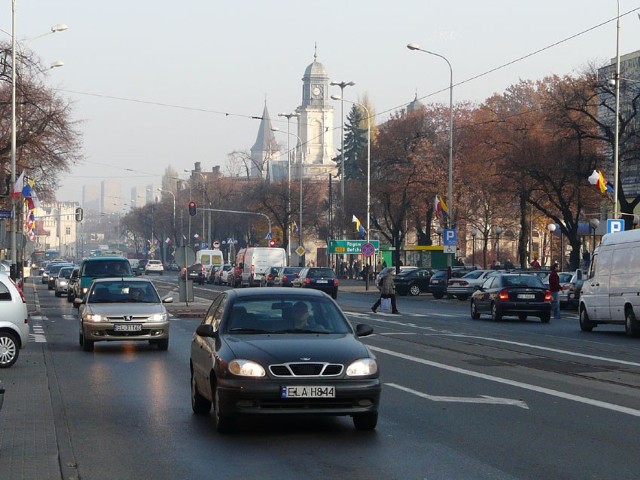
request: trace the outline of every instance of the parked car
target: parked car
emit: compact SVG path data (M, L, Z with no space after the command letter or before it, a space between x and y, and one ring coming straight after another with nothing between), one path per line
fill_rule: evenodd
M394 275L396 271L396 267L391 266L393 267L386 267L384 268L376 275L375 280L375 284L378 285L382 276L386 274L386 272L391 270ZM417 268L419 267L411 266L400 266L400 270L398 271L402 272L412 270Z
M489 269L487 270L476 270L466 273L461 277L449 278L447 285L447 295L453 295L461 301L467 300L484 282L488 277L505 271Z
M578 269L573 275L569 283L569 292L567 296L567 306L570 308L577 308L579 304L581 291L584 281L584 273L582 270Z
M274 279L274 286L281 287L291 287L293 280L299 276L299 274L303 267L280 267Z
M205 267L200 263L195 263L187 267L182 269L178 277L183 280L185 279L191 280L202 285L205 283Z
M79 305L79 342L84 351L92 351L96 341L147 341L152 345L156 345L159 350L167 350L169 343L169 318L164 304L173 302L172 297L160 298L152 282L146 278L132 277L128 278L98 278L93 281L84 300L78 299L73 301Z
M338 286L339 282L333 270L327 267L303 267L297 278L292 281L292 287L303 288L308 288L320 290L328 294L333 298L337 298L338 292Z
M549 323L551 311L551 292L536 275L524 274L499 273L486 279L482 286L471 295L471 317L476 320L483 314L490 314L494 321L499 321L505 316L517 316L522 322L529 316L538 316L543 323Z
M54 293L56 297L60 297L64 294L67 295L68 291L69 281L72 273L76 266L70 266L61 268L55 278L54 285Z
M429 281L434 272L434 270L427 268L416 268L403 271L393 277L396 294L404 296L410 293L412 296L416 296L423 292L429 292Z
M146 263L144 271L146 275L154 274L163 275L164 271L164 266L160 260L151 259Z
M80 269L77 265L73 270L69 279L67 289L67 301L72 303L75 298L75 287L79 279L79 273Z
M274 286L274 281L275 277L277 274L280 267L278 266L273 266L268 269L268 270L263 276L261 280L260 286L263 287L270 287Z
M272 289L254 289L223 291L213 302L193 335L190 359L192 409L195 414L208 415L213 405L216 430L222 433L233 430L237 418L246 415L290 414L351 416L356 430L372 430L376 428L381 389L377 360L359 338L373 333L371 326L360 324L353 328L335 301L317 291L278 288Z
M231 264L223 264L222 266L212 268L213 274L213 278L209 281L217 285L227 285L229 282L229 276L232 272L233 268Z
M429 289L434 298L439 299L443 298L447 293L448 282L447 269L436 271L430 278ZM466 268L458 268L454 267L451 271L451 278L458 278L473 270Z
M26 300L22 292L8 275L0 275L0 368L7 368L16 363L21 349L26 347L29 335L28 314Z

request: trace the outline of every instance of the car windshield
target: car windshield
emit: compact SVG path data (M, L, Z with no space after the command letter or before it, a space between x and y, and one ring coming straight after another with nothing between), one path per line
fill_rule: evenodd
M161 303L156 290L150 282L143 281L133 282L129 282L118 280L106 281L95 284L89 295L87 302L90 303Z
M129 261L125 259L123 260L110 260L86 262L83 266L82 276L87 277L98 277L121 276L131 276L131 269Z
M291 298L285 297L275 301L272 297L262 297L258 298L241 298L236 300L230 310L223 330L229 333L250 334L282 334L299 333L322 334L344 334L352 332L349 325L339 308L330 300L320 297Z
M528 275L524 275L510 276L503 276L503 285L510 287L536 287L541 288L544 286L538 276L534 275Z
M461 278L472 279L477 279L484 274L484 271L480 270L474 270L476 271L472 271L462 276L464 277Z

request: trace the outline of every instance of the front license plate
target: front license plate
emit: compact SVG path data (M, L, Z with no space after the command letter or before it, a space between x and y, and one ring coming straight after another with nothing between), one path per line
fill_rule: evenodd
M283 386L281 389L281 394L282 398L335 398L335 386Z
M518 299L535 299L535 294L518 294Z
M142 329L142 325L140 324L115 324L114 327L114 331L129 332L141 331Z

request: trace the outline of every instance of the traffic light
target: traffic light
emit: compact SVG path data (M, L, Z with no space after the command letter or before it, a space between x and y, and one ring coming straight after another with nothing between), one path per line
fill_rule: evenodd
M195 216L197 212L197 209L196 202L191 201L188 205L189 213L190 216Z
M269 241L269 247L275 247L276 245L276 241L272 239L270 240Z
M83 208L79 207L77 207L75 211L75 219L77 222L81 222L83 219Z

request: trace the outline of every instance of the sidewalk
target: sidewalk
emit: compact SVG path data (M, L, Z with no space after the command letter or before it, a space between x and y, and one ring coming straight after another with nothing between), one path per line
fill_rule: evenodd
M67 434L57 435L54 420L54 405L59 397L55 378L52 383L48 377L46 366L49 354L46 343L41 343L36 340L37 336L31 334L28 345L20 351L19 359L12 367L0 370L0 378L6 391L0 415L0 477L4 480L58 480L76 476L70 447L58 444L58 436L63 440L68 438ZM32 333L40 313L36 308L35 287L32 282L26 282L24 293L27 299ZM68 453L61 456L61 450Z

